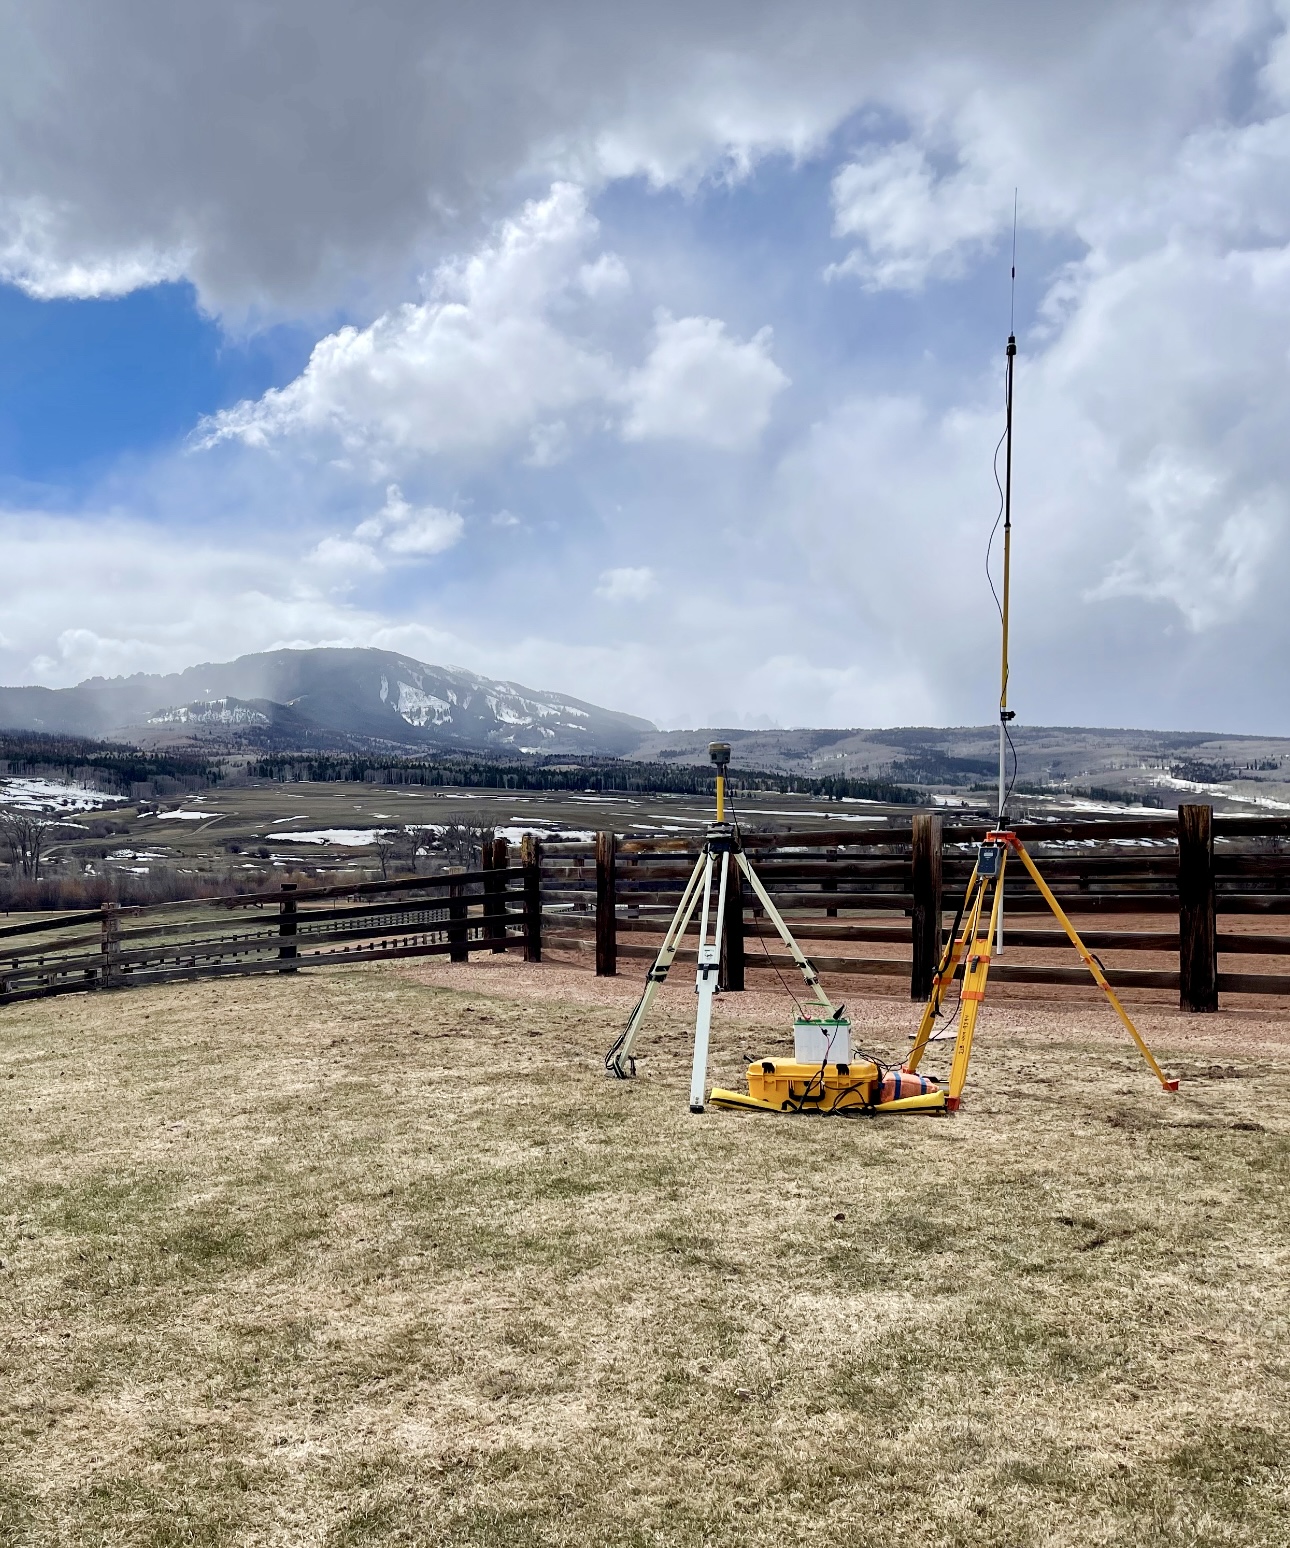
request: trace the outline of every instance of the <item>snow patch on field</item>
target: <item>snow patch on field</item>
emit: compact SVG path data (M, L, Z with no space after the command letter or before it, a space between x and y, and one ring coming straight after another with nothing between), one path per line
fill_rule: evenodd
M274 842L316 844L329 844L346 847L365 847L373 845L392 830L387 829L357 828L329 828L302 832L280 833L273 835Z
M70 810L90 810L123 804L124 798L105 794L80 785L39 778L7 778L0 782L0 803L24 810L42 810L50 807Z

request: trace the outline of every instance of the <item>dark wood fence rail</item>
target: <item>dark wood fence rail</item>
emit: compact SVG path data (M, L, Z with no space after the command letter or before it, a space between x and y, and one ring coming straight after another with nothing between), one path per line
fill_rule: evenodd
M106 904L100 909L34 919L0 928L0 1004L64 993L212 976L292 972L332 964L440 954L462 962L473 952L521 949L528 960L540 960L539 845L528 840L519 866L511 865L505 839L484 846L485 867L477 871L314 888L287 886L275 892L137 907Z
M1175 991L1188 1011L1213 1010L1223 992L1290 994L1290 976L1276 959L1290 957L1290 931L1218 928L1225 915L1290 915L1290 818L1217 816L1207 805L1183 805L1175 816L1021 824L1016 830L1092 951L1163 954L1169 966L1116 964L1106 970L1114 986ZM815 965L830 974L907 978L912 999L925 999L942 942L947 937L987 825L947 821L927 812L903 827L832 827L820 832L749 833L742 836L763 882L802 943L833 942L907 948L904 953L824 955L808 944ZM542 845L541 900L549 943L583 951L594 945L596 973L613 976L623 959L651 958L699 853L696 834L662 839L600 833L594 843L550 843ZM1079 962L1034 961L1036 951L1070 953L1069 944L1028 875L1014 862L1007 875L1005 953L991 970L995 981L1088 986L1088 972ZM731 892L722 958L725 987L742 989L747 964L793 967L746 885ZM1224 971L1230 957L1274 959L1264 971ZM1166 915L1151 928L1116 917Z

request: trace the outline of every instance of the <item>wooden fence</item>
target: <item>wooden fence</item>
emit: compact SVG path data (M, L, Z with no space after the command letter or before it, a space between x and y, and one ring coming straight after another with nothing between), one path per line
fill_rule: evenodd
M603 977L652 958L700 850L696 833L668 838L599 834L593 843L524 841L517 866L503 838L486 848L481 870L138 907L111 906L0 927L0 1004L54 994L212 976L292 972L330 964L436 955L463 962L475 953L521 949L527 961L541 961L544 943L584 953ZM1169 966L1107 966L1113 987L1175 991L1186 1010L1215 1010L1221 993L1290 995L1290 918L1279 932L1276 917L1290 913L1290 818L1217 816L1205 805L1187 805L1174 817L1023 824L1016 829L1091 951L1163 955ZM913 999L924 999L986 828L919 813L908 827L836 827L820 832L746 833L742 839L765 886L822 974L906 980ZM1069 944L1028 877L1015 863L1008 871L1006 953L990 970L994 982L1088 986L1083 964L1034 959L1037 954L1070 953ZM721 976L725 989L742 990L749 964L793 973L793 965L745 884L732 887L726 915ZM1240 929L1240 916L1265 918L1263 930ZM884 955L864 955L866 944L888 948Z
M1021 824L1016 830L1091 951L1164 954L1169 967L1114 965L1106 973L1114 987L1176 991L1186 1010L1215 1010L1220 993L1290 994L1290 934L1271 929L1272 917L1290 913L1290 818L1216 816L1207 805L1184 805L1172 817ZM834 827L822 832L745 833L742 840L766 888L822 974L907 978L912 999L924 999L986 828L920 813L905 827ZM651 959L699 853L699 832L662 840L601 833L593 843L545 843L539 859L546 936L553 945L594 953L596 973L613 976L627 959ZM1088 986L1090 977L1082 964L1032 960L1037 953L1071 948L1028 875L1014 861L1007 876L1005 954L991 969L992 982ZM741 990L748 963L794 971L746 885L731 889L723 947L723 986ZM908 948L900 953L819 955L827 942ZM1217 927L1221 917L1260 916L1269 922L1262 931ZM1153 920L1116 927L1116 916L1164 916Z
M35 919L0 928L0 1004L65 993L215 976L298 972L301 968L443 954L453 961L467 961L471 953L522 949L527 960L541 960L541 913L537 845L526 839L518 865L511 865L507 841L498 839L484 851L485 867L479 871L310 888L286 886L275 892L137 907L106 904L98 909Z

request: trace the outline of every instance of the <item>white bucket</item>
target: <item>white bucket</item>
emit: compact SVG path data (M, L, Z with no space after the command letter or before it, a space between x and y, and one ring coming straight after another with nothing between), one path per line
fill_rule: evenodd
M851 1063L850 1022L845 1019L798 1019L794 1025L794 1045L795 1059L800 1063L823 1064Z

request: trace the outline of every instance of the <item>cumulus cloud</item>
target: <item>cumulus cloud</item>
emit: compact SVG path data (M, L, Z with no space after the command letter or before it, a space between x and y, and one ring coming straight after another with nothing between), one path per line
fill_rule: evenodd
M656 588L656 576L650 567L620 567L602 571L595 593L605 600L612 602L645 600Z
M381 573L389 562L426 559L453 547L463 535L465 524L460 513L433 506L414 507L405 498L398 484L388 485L385 502L379 511L360 522L349 537L330 535L322 539L309 554L313 564L350 582L357 577Z
M60 269L67 285L80 264L92 295L104 270L122 275L140 253L182 262L209 309L239 313L265 307L324 312L364 290L388 294L407 276L410 255L456 249L513 200L515 188L565 178L592 186L627 177L695 188L706 175L741 176L768 153L811 154L851 115L875 102L915 113L947 85L946 59L962 78L989 71L992 82L1060 80L1073 56L1097 54L1109 24L1130 35L1095 62L1116 87L1136 49L1147 47L1176 76L1170 40L1187 32L1195 9L1152 0L1091 0L1072 6L913 0L900 6L842 0L711 0L699 5L657 0L645 30L631 9L571 0L556 11L515 0L399 0L357 9L346 0L257 0L235 7L160 7L151 0L58 0L38 5L0 3L0 199L46 201L60 212L58 227L27 247L23 283ZM1134 82L1145 117L1163 89ZM1219 56L1228 41L1211 27L1208 51Z
M1130 0L1074 6L760 4L655 7L647 38L612 7L574 5L555 27L543 8L394 3L361 20L332 0L243 7L236 49L226 10L61 4L9 9L17 46L0 60L0 190L5 272L35 294L109 294L184 267L210 307L340 305L361 324L329 334L297 381L211 421L202 477L328 481L327 518L298 539L308 600L274 583L264 594L290 618L272 638L426 628L504 591L507 641L451 635L472 665L676 719L968 718L991 709L996 625L980 568L995 503L988 459L999 430L1002 358L984 359L962 315L1002 305L1013 188L1020 187L1016 691L1029 718L1267 725L1290 715L1276 662L1289 644L1282 597L1290 581L1290 454L1283 427L1290 325L1290 55L1284 4ZM137 641L94 605L35 588L58 625L25 660L91 659L194 644L176 587ZM627 598L606 563L730 533L719 617L705 588L670 583ZM396 594L409 558L447 542L464 501L485 512L513 505L524 524L453 559L453 586L422 606ZM772 197L757 186L713 194L778 149L773 196L815 158L795 197L828 182L815 214L835 222L833 286L824 292L819 241L743 201ZM176 570L235 619L257 618L240 558ZM903 348L908 318L947 320L921 366ZM392 479L418 494L417 515L371 514ZM799 570L829 627L803 635ZM337 600L370 583L383 597L370 615ZM845 335L836 326L840 295L856 306ZM686 440L721 456L676 457ZM754 642L732 667L729 638Z
M440 266L428 301L400 306L366 328L346 327L318 343L304 372L289 385L217 415L203 427L198 444L207 447L232 438L260 447L291 436L338 441L347 451L379 459L435 452L485 450L525 434L536 419L565 412L606 391L613 377L609 359L582 346L552 320L551 312L580 273L581 258L598 228L580 189L561 183L543 200L530 202L471 257Z
M705 444L728 451L740 450L756 440L767 425L775 397L788 385L788 378L770 356L771 328L765 327L744 344L729 337L723 322L709 317L673 318L663 313L657 321L651 350L643 366L628 376L621 394L629 409L622 428L626 440L675 439Z
M398 485L392 483L387 489L386 501L380 512L356 526L354 537L378 545L395 555L424 557L439 553L454 545L460 538L464 529L463 519L459 513L432 506L415 508L405 500Z
M485 455L527 436L529 465L550 468L568 457L576 431L568 419L594 406L625 405L622 433L627 440L679 439L735 451L755 441L767 424L774 400L789 380L770 356L771 329L764 328L744 343L728 336L724 322L710 317L657 317L647 358L639 370L623 372L608 349L588 341L589 319L569 318L570 294L580 291L594 304L623 290L627 269L613 253L583 260L599 229L580 188L558 183L546 199L530 202L472 255L439 266L431 299L386 313L367 329L345 328L318 343L304 372L289 385L215 415L194 438L202 450L232 439L260 449L287 440L336 445L379 468L428 455Z
M23 199L0 199L0 280L14 285L38 300L111 297L182 277L191 254L184 250L160 251L145 242L131 249L85 241L72 227L69 210L56 208L47 199L31 197Z
M860 239L860 244L829 272L855 274L873 288L916 289L932 275L952 276L961 271L972 252L991 242L1012 210L1012 191L992 168L990 176L962 169L938 176L924 150L910 142L868 149L836 173L832 185L835 234Z

